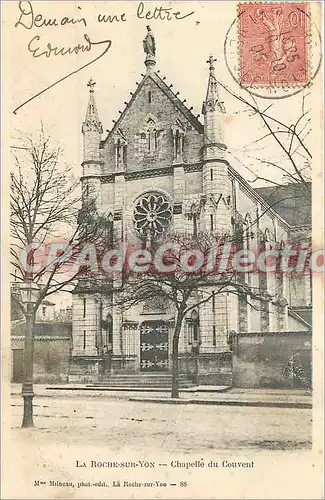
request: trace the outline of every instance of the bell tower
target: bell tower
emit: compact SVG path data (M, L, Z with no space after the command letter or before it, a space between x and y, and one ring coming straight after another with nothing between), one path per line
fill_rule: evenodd
M209 65L209 74L206 97L202 107L202 112L204 116L204 136L203 159L203 192L206 197L205 226L210 232L223 233L231 229L231 216L230 205L231 203L227 161L225 159L226 146L224 142L224 120L226 111L223 103L220 99L218 90L218 86L215 74L215 64L216 60L211 55L207 62Z
M82 166L83 170L82 183L83 202L86 203L97 200L97 207L100 202L100 192L101 188L100 177L102 173L102 164L100 156L100 147L101 135L103 131L102 125L100 121L95 100L95 92L94 88L96 83L91 78L87 85L89 88L89 99L86 112L85 120L82 125L83 143L83 161Z

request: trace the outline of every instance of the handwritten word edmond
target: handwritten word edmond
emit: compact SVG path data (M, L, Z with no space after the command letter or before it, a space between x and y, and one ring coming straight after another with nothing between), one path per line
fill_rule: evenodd
M84 33L81 42L74 46L68 46L64 44L59 46L53 45L49 42L43 41L41 36L37 34L33 36L27 45L27 49L34 59L62 56L78 55L89 52L96 46L102 46L103 51L92 59L63 77L55 81L36 94L30 97L14 109L12 113L16 114L18 110L55 86L96 62L106 54L112 45L112 40L107 39L103 40L93 41L87 33ZM34 12L32 1L20 0L18 6L20 14L14 28L22 27L28 30L35 28L52 28L70 25L70 26L80 24L87 27L87 22L85 17L71 17L65 16L58 18L46 18L40 13ZM194 14L194 11L183 15L178 11L174 12L172 7L165 8L156 6L147 11L144 3L140 2L137 6L136 16L138 19L170 21L171 19L180 20ZM126 13L117 15L98 14L97 19L97 23L111 23L115 22L126 21ZM83 10L78 5L76 9Z

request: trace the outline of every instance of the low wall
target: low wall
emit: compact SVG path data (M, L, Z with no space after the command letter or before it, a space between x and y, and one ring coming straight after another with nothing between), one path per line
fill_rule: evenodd
M179 370L181 374L186 374L188 379L199 385L224 386L232 386L232 353L227 351L228 352L210 353L199 353L196 355L184 355L179 357Z
M71 324L67 323L37 323L35 330L34 355L34 383L63 383L68 381L69 363L72 339L71 336ZM11 381L18 383L22 382L23 374L23 357L24 341L25 323L16 326L12 329L11 344Z
M71 337L37 338L36 336L34 346L34 383L63 383L68 381L69 363L71 344ZM23 357L24 337L12 338L12 381L18 383L22 382L23 370Z
M234 336L232 340L233 360L233 386L240 388L310 388L312 379L312 336L311 332L306 332L302 332L245 333Z

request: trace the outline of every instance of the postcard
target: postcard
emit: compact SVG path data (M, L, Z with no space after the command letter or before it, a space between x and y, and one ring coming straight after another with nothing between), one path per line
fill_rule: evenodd
M6 1L2 6L2 498L150 499L223 498L323 498L323 314L324 310L323 175L323 2L159 1Z

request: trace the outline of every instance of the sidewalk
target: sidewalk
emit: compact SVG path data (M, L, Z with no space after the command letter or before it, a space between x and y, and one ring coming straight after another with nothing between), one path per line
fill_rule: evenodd
M151 391L105 390L105 388L95 388L84 385L59 385L61 386L36 384L34 390L36 397L61 398L75 398L79 397L86 398L104 397L106 399L122 399L139 402L145 402L171 404L188 404L242 406L271 407L312 409L312 394L305 390L271 389L240 389L236 388L228 389L227 392L207 392L207 387L204 388L204 392L200 391L201 388L196 388L190 392L186 390L180 391L180 399L174 399L170 398L170 391ZM21 395L21 384L12 384L11 389L11 394L16 396Z
M180 399L173 399L168 395L153 397L146 397L132 396L128 399L131 401L171 404L193 404L237 406L270 407L289 408L312 409L312 396L305 394L291 394L291 392L285 390L276 392L267 390L261 391L260 390L248 389L244 392L239 391L235 389L231 389L226 393L207 393L181 394Z

